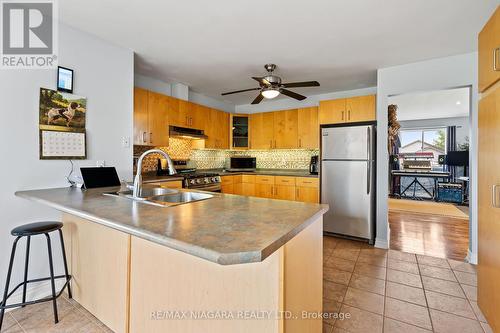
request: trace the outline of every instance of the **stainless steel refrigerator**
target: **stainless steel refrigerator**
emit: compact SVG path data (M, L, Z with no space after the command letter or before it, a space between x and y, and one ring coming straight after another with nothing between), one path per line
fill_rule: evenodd
M376 126L372 123L326 125L321 127L321 166L320 170L321 184L321 203L329 204L330 209L324 216L324 232L366 239L373 245L375 234L375 183Z

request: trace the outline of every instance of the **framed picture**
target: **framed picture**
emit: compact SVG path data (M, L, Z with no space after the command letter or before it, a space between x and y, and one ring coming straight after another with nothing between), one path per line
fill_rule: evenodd
M57 90L60 91L70 93L74 92L73 91L73 70L65 67L58 66L57 75Z
M77 132L58 131L50 130L44 130L40 129L40 159L44 160L51 159L86 159L86 135L85 131Z
M71 131L80 131L85 129L86 117L86 98L68 93L44 88L40 88L39 113L39 128L46 130Z

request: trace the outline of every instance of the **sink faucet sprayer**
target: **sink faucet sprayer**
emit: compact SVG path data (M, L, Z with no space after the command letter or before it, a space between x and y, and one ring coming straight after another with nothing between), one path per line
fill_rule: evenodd
M145 152L139 157L137 165L137 170L136 175L134 180L133 191L133 197L138 198L140 194L142 186L142 164L143 160L146 156L150 154L155 153L162 155L167 161L169 173L170 175L178 173L175 169L173 162L167 153L159 149L152 149Z

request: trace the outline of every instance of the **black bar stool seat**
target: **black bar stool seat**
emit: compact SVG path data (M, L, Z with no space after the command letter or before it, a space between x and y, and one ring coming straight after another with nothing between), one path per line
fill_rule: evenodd
M35 222L37 223L32 223L19 226L15 228L11 231L11 235L16 236L30 236L42 234L47 233L61 229L63 225L61 222Z
M15 227L10 234L16 237L13 243L7 275L3 298L0 302L0 332L2 326L5 310L9 308L19 307L48 301L52 301L53 305L54 319L55 323L58 323L58 317L57 304L56 300L63 292L67 288L69 298L72 298L70 283L71 277L68 273L68 269L62 231L63 223L54 221L45 221L41 222L31 223ZM36 236L41 234L45 235L48 253L48 260L50 273L49 277L33 279L28 279L29 256L31 237ZM15 256L18 241L23 237L27 238L24 271L24 281L20 283L15 287L9 291L10 282ZM64 266L65 275L54 276L51 239L48 233L58 231L59 235ZM51 285L51 295L37 300L26 301L27 284L41 281L50 281ZM21 287L23 287L22 302L14 304L7 304L7 300ZM56 294L55 285L55 279L65 279L66 281L60 291Z

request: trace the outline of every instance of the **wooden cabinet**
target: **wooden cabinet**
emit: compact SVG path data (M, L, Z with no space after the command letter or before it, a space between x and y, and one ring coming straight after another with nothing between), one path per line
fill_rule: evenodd
M296 201L315 203L319 203L319 179L311 177L296 177Z
M298 109L297 114L297 124L298 144L298 148L317 149L319 148L319 120L318 107L309 107L307 108L302 108Z
M257 175L255 178L255 196L265 198L273 198L274 196L274 177L272 176L267 176Z
M148 141L147 134L149 131L148 103L148 91L143 89L138 88L134 88L134 115L133 119L134 123L134 134L133 143L136 145L146 145Z
M157 93L149 92L148 95L149 134L149 144L153 146L165 147L169 145L169 132L168 109L169 99L165 96Z
M500 80L500 5L479 34L479 81L479 91L483 92L494 84Z
M488 90L479 103L479 125L478 174L478 263L478 304L495 332L500 331L500 319L498 315L500 307L500 262L500 208L500 170L498 166L500 162L500 148L499 144L500 138L500 86Z
M274 148L274 112L267 112L265 113L250 114L250 149L269 149Z
M329 124L342 123L346 121L346 99L337 99L335 100L320 101L319 106L319 124Z
M205 133L208 137L205 141L205 148L222 149L229 149L229 114L225 112L214 109L206 109L207 115L203 117L206 119L205 129ZM201 113L196 117L202 117Z
M350 98L349 97L346 101L347 117L346 122L354 122L371 121L376 119L376 99L375 95L370 95L366 96L362 96Z
M319 112L319 124L330 124L369 121L372 121L376 119L376 95L369 95L367 96L362 96L349 98L324 101L320 101Z
M133 141L135 145L168 146L169 134L169 128L168 111L169 101L167 96L166 96L138 88L134 88L134 139Z
M296 181L295 177L279 176L275 176L275 183L274 198L282 200L289 200L293 201L296 200L295 189L295 185Z
M230 193L248 196L254 196L264 198L286 200L308 202L315 203L319 203L319 179L311 177L270 176L266 175L241 175L237 176L222 176L222 183L223 193Z
M274 148L284 149L289 148L298 148L298 113L297 109L291 109L293 110L288 110L273 112L274 116Z
M150 183L147 185L157 186L163 188L180 189L183 187L182 182L181 180L176 180L174 181L165 181L154 183Z
M499 57L500 37L500 6L495 12L479 35L479 89L482 93L479 104L478 123L478 239L477 295L479 306L491 327L493 332L500 332L500 318L499 313L500 303L500 255L500 193L500 149L499 143L500 139L500 84L496 83L500 78L500 61Z
M248 149L250 145L249 136L249 115L244 115L236 114L234 115L230 115L230 147L233 149Z

